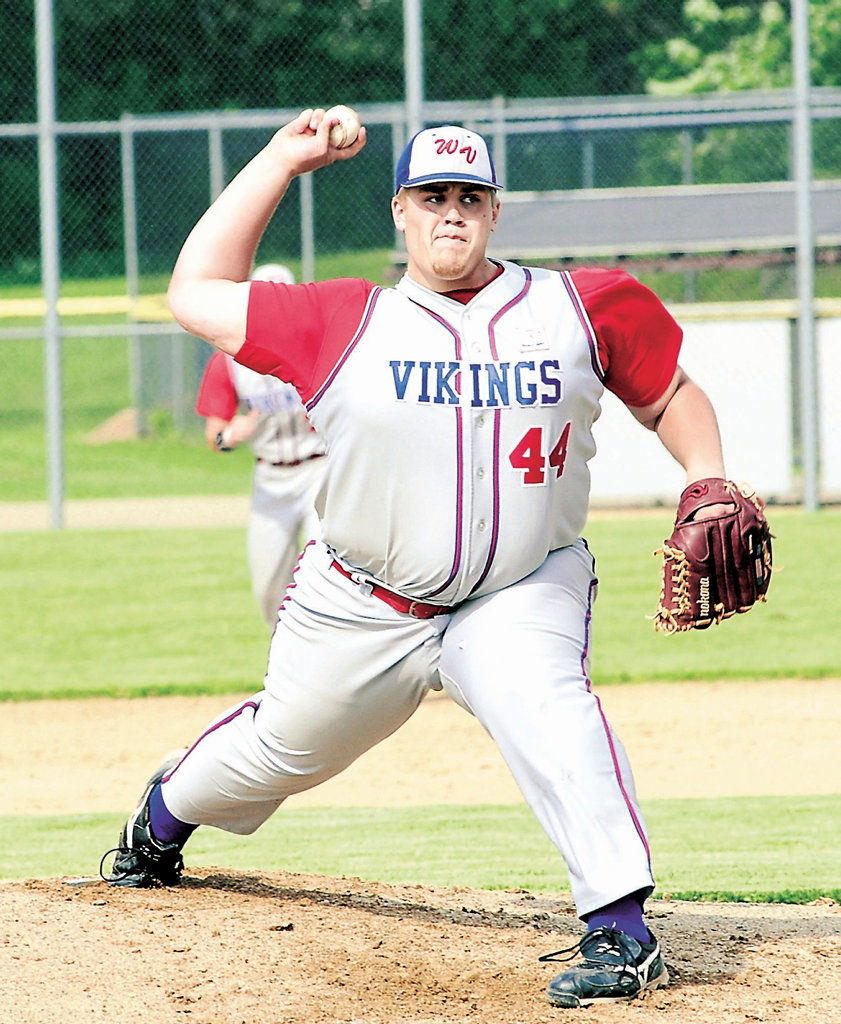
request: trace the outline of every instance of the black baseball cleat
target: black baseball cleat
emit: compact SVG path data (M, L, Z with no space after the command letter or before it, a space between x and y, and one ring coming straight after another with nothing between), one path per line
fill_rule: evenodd
M149 800L152 790L181 759L186 750L182 749L168 755L147 783L139 804L122 829L117 847L106 852L100 863L100 876L111 885L143 888L179 884L184 865L181 853L181 843L161 843L152 835L149 822ZM110 874L106 875L103 870L104 861L112 853L116 853Z
M540 957L542 962L571 960L579 952L583 959L554 978L548 986L548 999L553 1005L570 1008L587 1006L597 1002L607 1002L633 999L646 990L663 987L668 984L668 974L659 945L652 933L650 943L641 943L626 933L611 928L604 927L588 932L575 946Z

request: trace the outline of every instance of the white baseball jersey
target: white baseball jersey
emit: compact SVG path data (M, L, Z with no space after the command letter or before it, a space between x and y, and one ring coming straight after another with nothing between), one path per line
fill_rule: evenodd
M254 330L237 358L265 371L267 363L300 387L312 423L327 440L331 452L325 485L317 502L325 539L344 562L411 598L449 605L499 588L520 579L542 563L548 552L574 542L585 522L589 497L588 461L595 451L591 428L599 413L605 372L594 330L570 275L506 264L499 275L466 304L403 278L395 290L370 286L361 315L356 308L332 346L315 337L308 364L297 363L297 354L270 348L275 327L258 313L248 319ZM671 354L656 358L659 376L670 379L675 364ZM251 289L272 289L273 285L253 284Z
M397 290L372 292L364 323L335 373L307 405L311 421L331 440L332 458L320 511L326 538L342 559L411 597L450 605L515 582L543 562L549 551L575 541L586 518L589 477L586 462L595 452L591 431L603 385L592 369L592 347L559 275L513 272L502 275L466 306L403 278ZM516 527L525 521L533 525L527 532ZM355 505L361 514L347 514Z

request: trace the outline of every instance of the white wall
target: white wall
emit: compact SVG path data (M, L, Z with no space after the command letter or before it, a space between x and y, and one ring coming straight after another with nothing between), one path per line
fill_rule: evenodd
M826 319L818 322L817 333L818 344L817 365L819 396L820 491L823 496L838 497L841 493L841 319Z
M790 399L789 326L786 320L722 321L685 324L680 364L708 394L718 415L728 478L751 484L765 500L791 493L792 484L792 417ZM602 415L593 428L598 450L591 463L593 504L662 502L673 505L684 485L683 471L665 450L655 435L641 427L624 406L609 391L604 394ZM836 416L841 405L841 352L835 352L834 379L839 398L832 404ZM841 419L831 429L841 437ZM841 453L836 467L841 481Z

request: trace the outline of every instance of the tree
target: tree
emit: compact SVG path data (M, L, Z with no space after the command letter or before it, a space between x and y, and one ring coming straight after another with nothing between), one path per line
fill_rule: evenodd
M687 93L786 88L792 85L791 36L790 13L778 0L767 0L758 4L728 4L707 0L686 0L683 11L688 34L652 44L644 52L643 63L648 75L646 89L654 95L682 95ZM835 86L841 84L841 0L810 0L812 85Z
M683 7L687 34L647 46L642 57L642 67L647 73L646 90L655 95L666 96L746 90L790 89L792 85L792 48L790 11L777 0L765 0L757 4L708 0L687 0ZM707 182L737 182L787 179L789 175L790 143L786 124L758 124L710 129L695 134L693 152L695 180ZM814 86L836 86L841 84L841 0L810 0L811 81ZM817 121L813 127L815 175L836 177L841 171L841 127L837 121ZM651 165L679 167L682 157L678 140L650 156Z
M526 8L520 0L498 0L490 7L485 0L424 0L426 90L429 100L450 100L463 98L581 96L603 96L642 91L642 82L633 55L651 37L664 38L681 24L681 0L531 0Z

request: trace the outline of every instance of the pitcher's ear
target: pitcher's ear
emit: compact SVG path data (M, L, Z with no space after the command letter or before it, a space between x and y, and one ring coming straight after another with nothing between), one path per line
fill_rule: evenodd
M399 193L391 199L391 209L393 221L398 231L405 232L405 212L403 202Z

